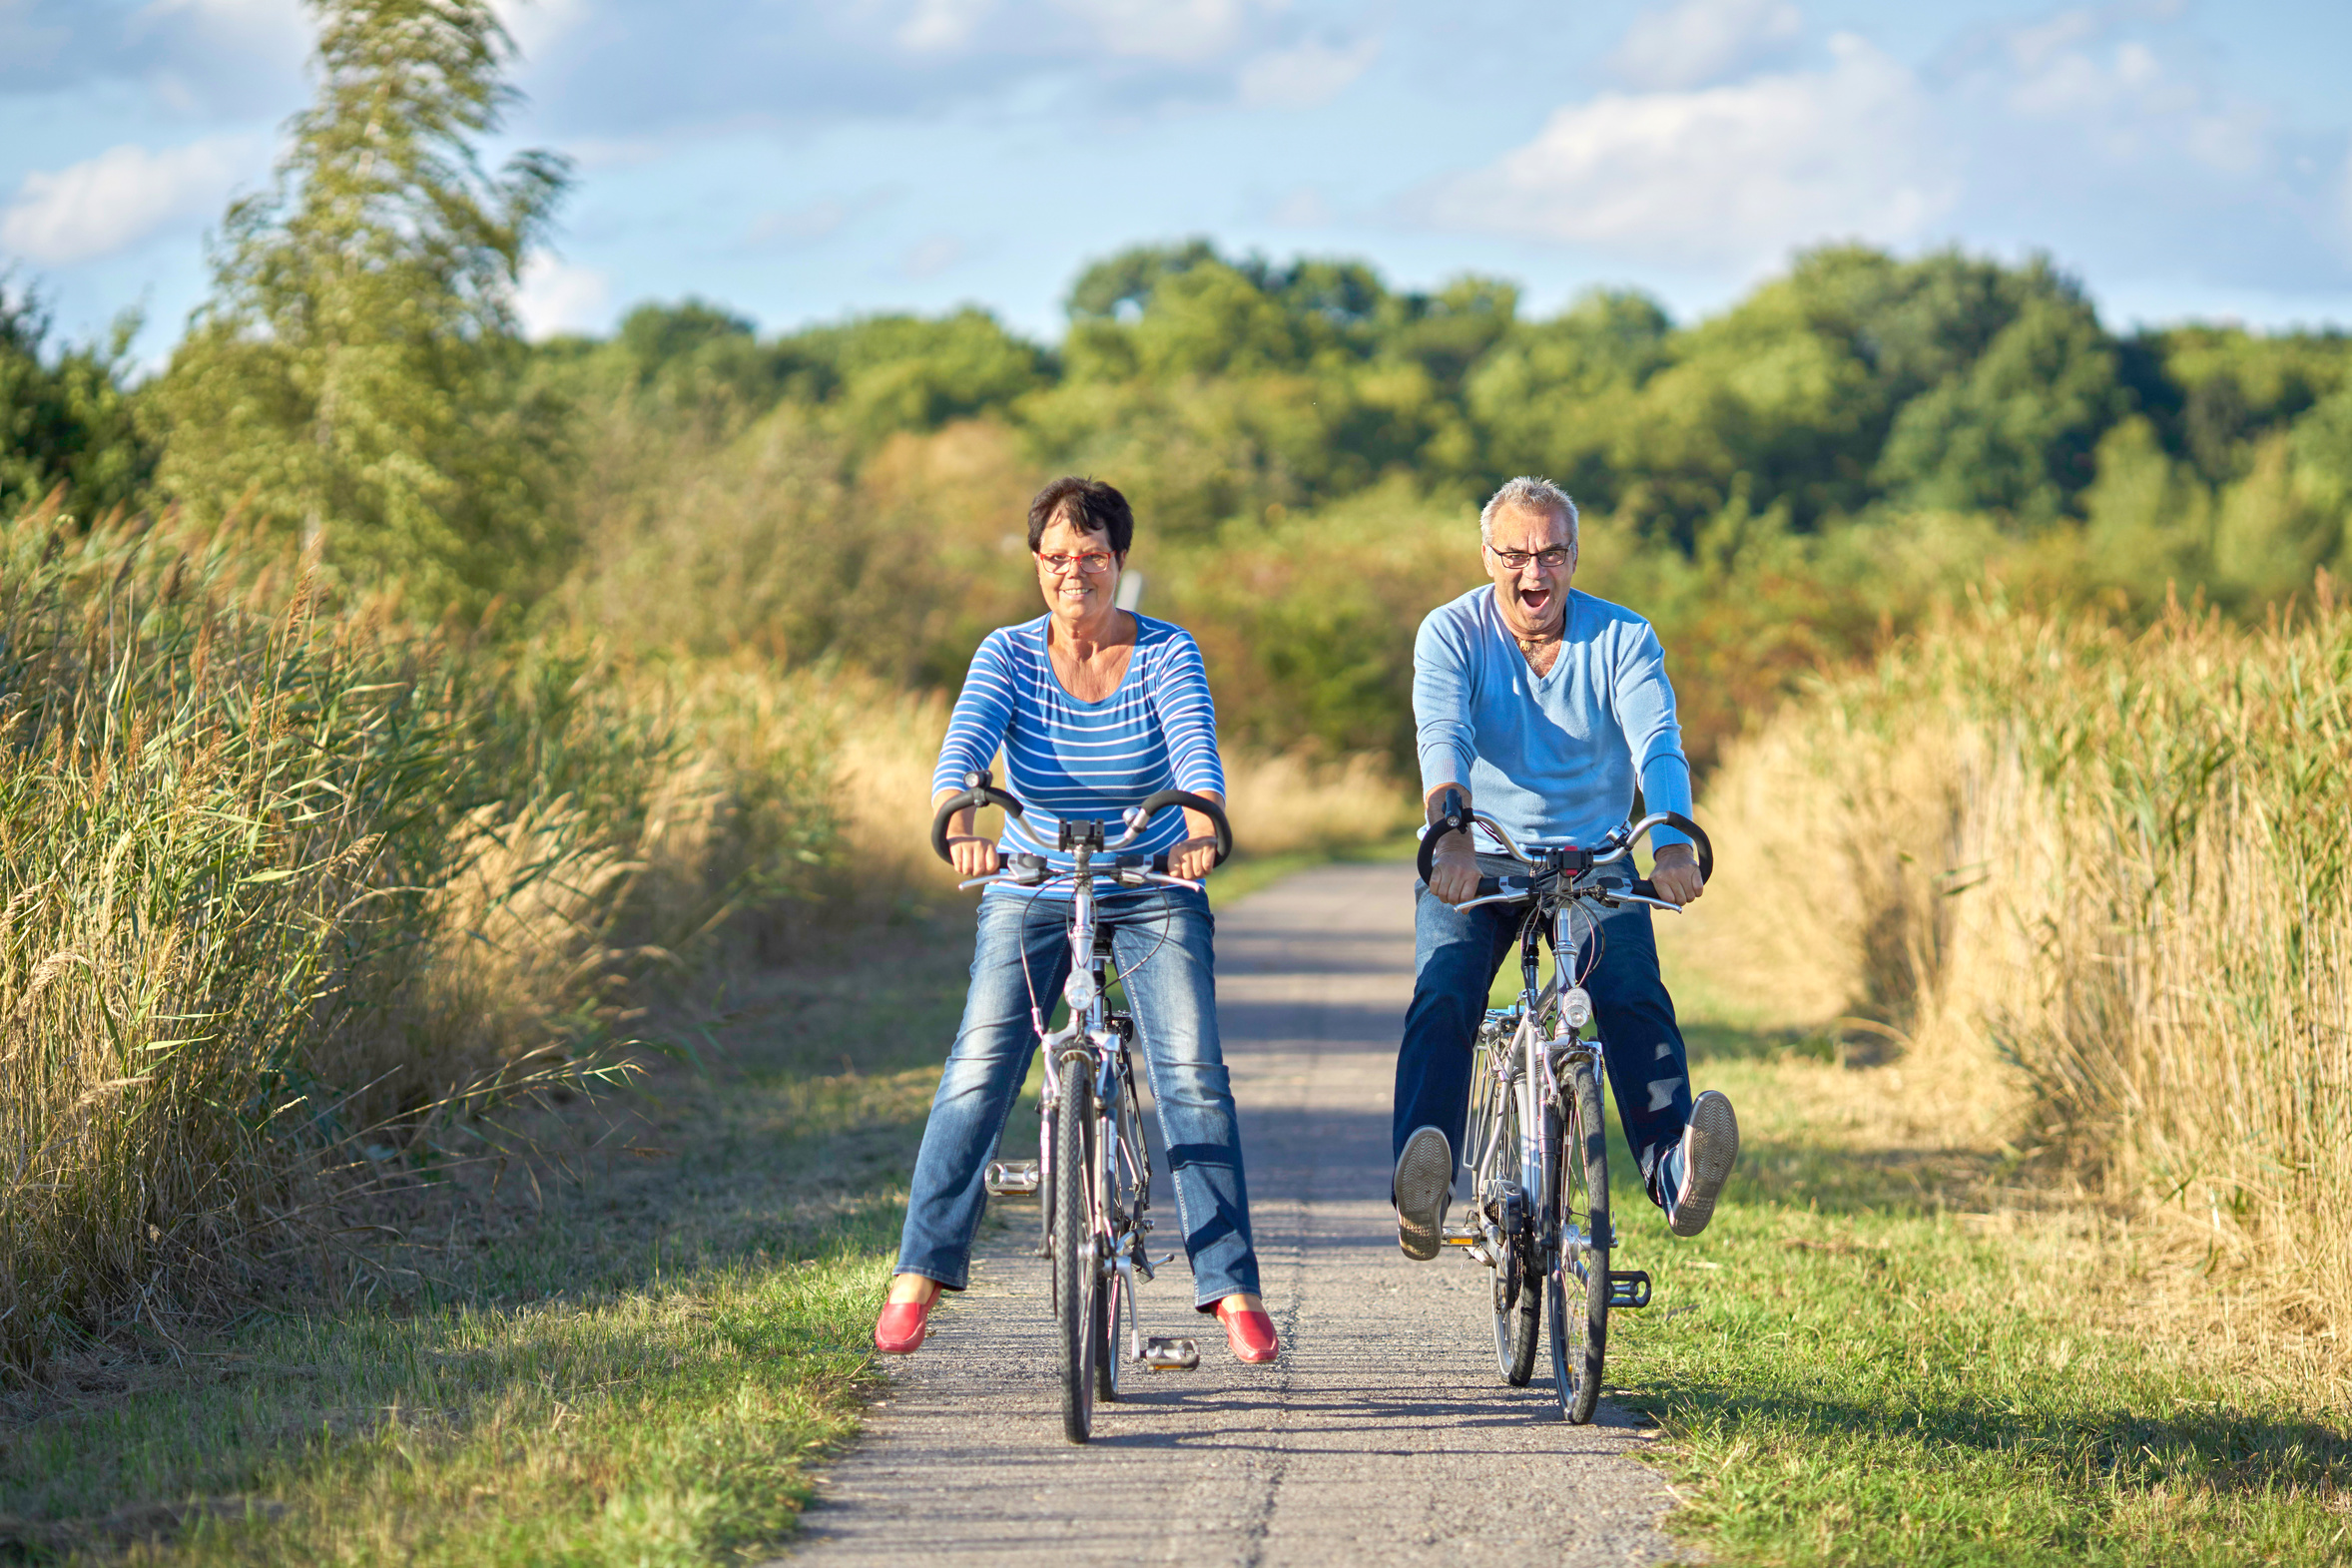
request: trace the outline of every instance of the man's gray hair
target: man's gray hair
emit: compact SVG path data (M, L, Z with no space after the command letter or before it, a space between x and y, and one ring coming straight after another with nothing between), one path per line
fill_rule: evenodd
M1579 543L1579 516L1574 502L1564 491L1546 479L1520 475L1505 482L1485 504L1480 513L1479 522L1482 543L1490 544L1492 521L1498 513L1515 510L1562 515L1567 519L1570 551L1576 550Z

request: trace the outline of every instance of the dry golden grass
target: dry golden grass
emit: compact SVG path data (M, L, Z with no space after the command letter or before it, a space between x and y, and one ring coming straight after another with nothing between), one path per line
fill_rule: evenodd
M1731 752L1709 791L1708 817L1726 851L1703 918L1675 938L1725 993L1759 998L1758 1022L1820 1022L1843 1015L1848 1040L1888 1035L1906 1047L1896 1070L1911 1114L1960 1138L2055 1160L2107 1201L2123 1204L2200 1276L2257 1284L2276 1327L2309 1335L2328 1357L2352 1314L2352 617L2323 580L2314 614L2254 631L2179 612L2137 638L2097 624L1983 611L1894 652L1869 675L1827 685Z

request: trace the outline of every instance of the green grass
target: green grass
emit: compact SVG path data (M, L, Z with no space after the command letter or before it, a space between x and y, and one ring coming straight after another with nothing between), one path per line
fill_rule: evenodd
M789 1535L811 1492L805 1466L853 1434L870 1363L869 1336L939 1052L959 1006L966 951L952 927L915 921L869 941L867 952L773 976L691 1034L701 1069L680 1066L619 1107L573 1109L553 1150L572 1179L508 1172L494 1195L485 1181L418 1194L404 1224L433 1231L435 1245L381 1253L382 1276L411 1288L370 1307L255 1321L208 1338L93 1349L61 1360L0 1410L0 1562L171 1558L196 1563L667 1564L716 1562Z
M1871 1135L1871 1097L1900 1092L1883 1070L1842 1070L1779 1038L1718 1024L1694 1030L1694 1077L1731 1094L1743 1117L1743 1157L1725 1203L1702 1239L1673 1242L1633 1182L1617 1182L1622 1266L1648 1269L1657 1287L1650 1309L1613 1316L1610 1368L1622 1402L1655 1415L1667 1433L1661 1452L1687 1500L1672 1525L1723 1563L2090 1565L2352 1562L2352 1447L2342 1417L2289 1379L2268 1376L2160 1289L2165 1262L2134 1247L2112 1221L2020 1187L1996 1156Z
M212 1338L95 1349L62 1360L0 1410L0 1561L155 1560L201 1563L697 1564L725 1561L789 1537L813 1490L807 1467L853 1435L868 1377L867 1340L938 1055L960 1001L965 949L955 922L914 920L705 1008L691 1057L609 1119L574 1108L559 1155L575 1179L422 1193L402 1224L439 1242L381 1258L434 1275L369 1307L254 1321ZM1776 1564L2352 1563L2352 1447L2336 1414L2169 1311L2165 1260L2105 1218L2033 1190L2000 1156L1909 1134L1881 1114L1897 1069L1845 1070L1802 1031L1757 1030L1700 1005L1689 1022L1697 1079L1734 1095L1747 1139L1741 1168L1706 1237L1672 1241L1618 1160L1619 1266L1648 1269L1658 1286L1651 1308L1614 1316L1609 1375L1621 1402L1654 1415L1685 1505L1672 1524L1718 1562ZM1033 1136L1032 1119L1015 1114L1007 1150Z

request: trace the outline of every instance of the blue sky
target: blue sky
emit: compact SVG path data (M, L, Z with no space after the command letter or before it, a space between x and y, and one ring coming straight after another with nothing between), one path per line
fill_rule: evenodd
M1061 296L1083 262L1133 243L1206 235L1229 249L1365 257L1406 287L1475 270L1518 280L1532 310L1549 311L1594 282L1643 286L1685 317L1721 306L1812 242L1859 238L1907 253L1951 243L2007 257L2044 249L2080 276L2116 323L2224 316L2260 325L2352 323L2352 5L2304 0L2141 0L2085 7L1980 0L1681 0L1665 4L1384 0L500 0L524 52L511 145L554 147L579 161L556 252L533 266L523 304L533 330L605 329L634 301L701 294L777 328L854 312L982 303L1025 331L1058 334ZM0 265L42 291L68 335L89 336L126 305L145 308L144 357L165 353L205 286L204 242L231 194L266 182L284 120L305 100L301 0L0 0Z

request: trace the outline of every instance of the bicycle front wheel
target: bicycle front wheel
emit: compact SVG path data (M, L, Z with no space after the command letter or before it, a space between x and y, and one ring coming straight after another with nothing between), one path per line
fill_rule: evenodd
M1104 1402L1117 1400L1121 1367L1118 1340L1120 1314L1123 1308L1126 1276L1116 1268L1099 1270L1092 1319L1092 1357L1095 1394ZM1124 1220L1119 1162L1125 1139L1127 1118L1104 1115L1097 1120L1095 1156L1101 1163L1096 1190L1113 1198L1105 1207L1111 1211L1113 1244Z
M1568 1123L1559 1142L1558 1172L1553 1187L1553 1229L1557 1242L1548 1261L1546 1287L1555 1392L1563 1420L1579 1424L1590 1422L1598 1399L1603 1366L1610 1288L1608 1278L1611 1236L1605 1132L1598 1073L1590 1060L1573 1064L1568 1080Z
M1062 1361L1062 1402L1065 1437L1075 1444L1089 1441L1094 1394L1099 1283L1090 1191L1093 1175L1093 1096L1088 1061L1075 1058L1059 1065L1060 1089L1053 1124L1053 1281L1058 1342Z

